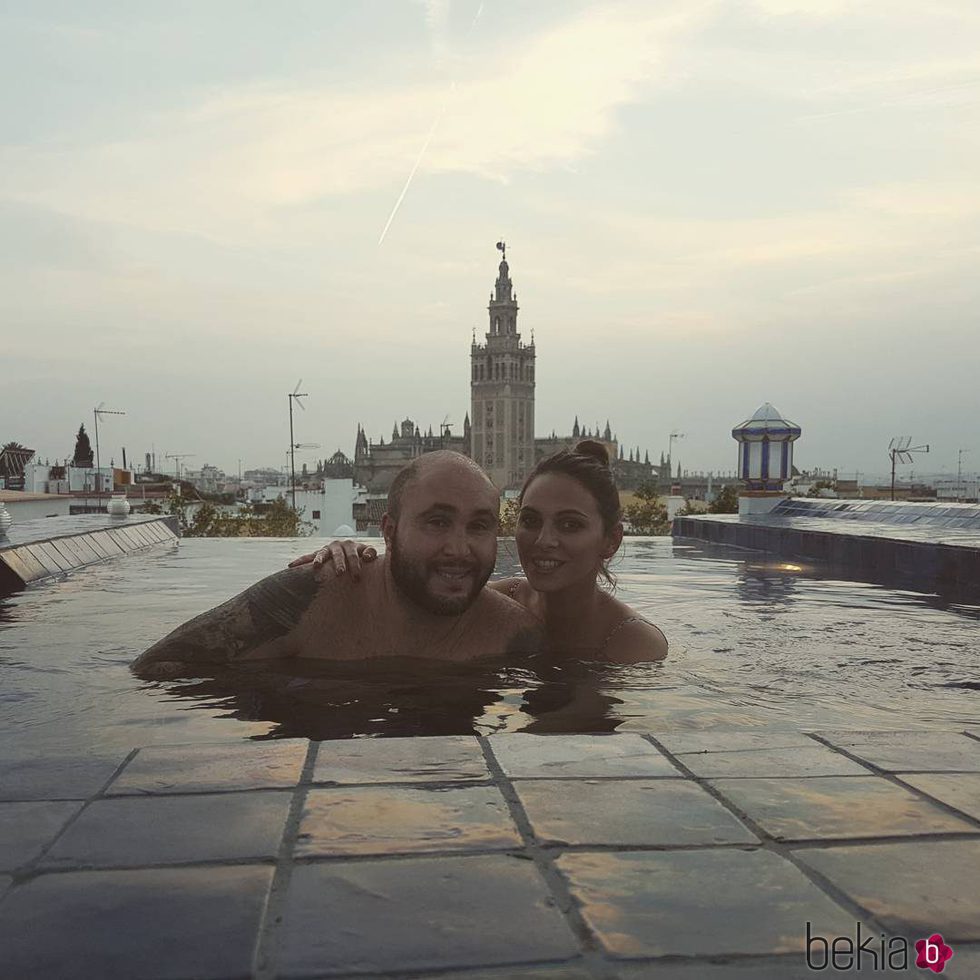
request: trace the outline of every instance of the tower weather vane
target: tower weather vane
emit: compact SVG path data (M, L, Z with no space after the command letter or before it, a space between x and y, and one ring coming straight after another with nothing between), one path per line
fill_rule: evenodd
M503 240L496 242L496 248L502 252L502 258L506 261L506 244Z

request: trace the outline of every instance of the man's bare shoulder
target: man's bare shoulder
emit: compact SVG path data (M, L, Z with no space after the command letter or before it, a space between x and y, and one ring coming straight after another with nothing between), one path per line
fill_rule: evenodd
M541 625L540 620L529 611L523 605L496 589L484 588L474 604L474 612L480 616L503 622L511 622L519 626L536 625Z
M294 653L289 640L317 596L320 585L309 565L279 571L261 580L236 596L179 626L143 653L132 665L134 672L143 677L174 676L197 663L226 664L241 660L288 656Z
M495 652L510 653L532 653L540 651L543 645L543 624L521 604L495 590L484 588L472 607L471 628L492 643Z

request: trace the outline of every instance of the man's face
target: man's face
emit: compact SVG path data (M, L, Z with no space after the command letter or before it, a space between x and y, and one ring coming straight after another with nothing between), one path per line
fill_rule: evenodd
M495 490L482 475L464 464L444 461L429 466L404 489L399 521L384 528L392 576L400 592L417 605L435 615L459 615L474 602L494 569L496 557L499 499Z

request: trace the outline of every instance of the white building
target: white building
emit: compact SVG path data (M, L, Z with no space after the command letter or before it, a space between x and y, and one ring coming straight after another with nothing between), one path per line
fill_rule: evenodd
M351 533L355 526L353 507L357 492L351 479L325 479L322 491L297 489L295 493L296 507L303 522L313 526L312 535L332 538L343 528L347 529L340 532L346 535ZM278 485L252 491L248 497L252 503L270 503L281 497L292 505L292 493L286 485Z
M980 498L980 478L973 476L964 476L958 479L954 477L944 477L935 480L935 485L937 500L949 502L977 503Z
M69 515L72 498L67 495L58 495L41 492L34 492L7 490L0 490L0 503L3 503L15 524L40 518L65 516Z

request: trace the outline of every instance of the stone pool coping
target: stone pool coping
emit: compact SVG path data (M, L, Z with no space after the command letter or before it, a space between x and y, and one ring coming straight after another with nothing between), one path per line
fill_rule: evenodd
M808 920L814 936L874 938L901 936L913 941L939 931L956 952L942 976L955 980L980 973L980 732L766 732L742 731L540 736L518 734L308 742L297 740L157 746L113 754L0 762L0 974L14 976L163 978L273 977L622 978L781 980L815 976L803 957ZM859 976L899 975L872 970L867 958ZM914 968L914 952L906 976L933 975Z

